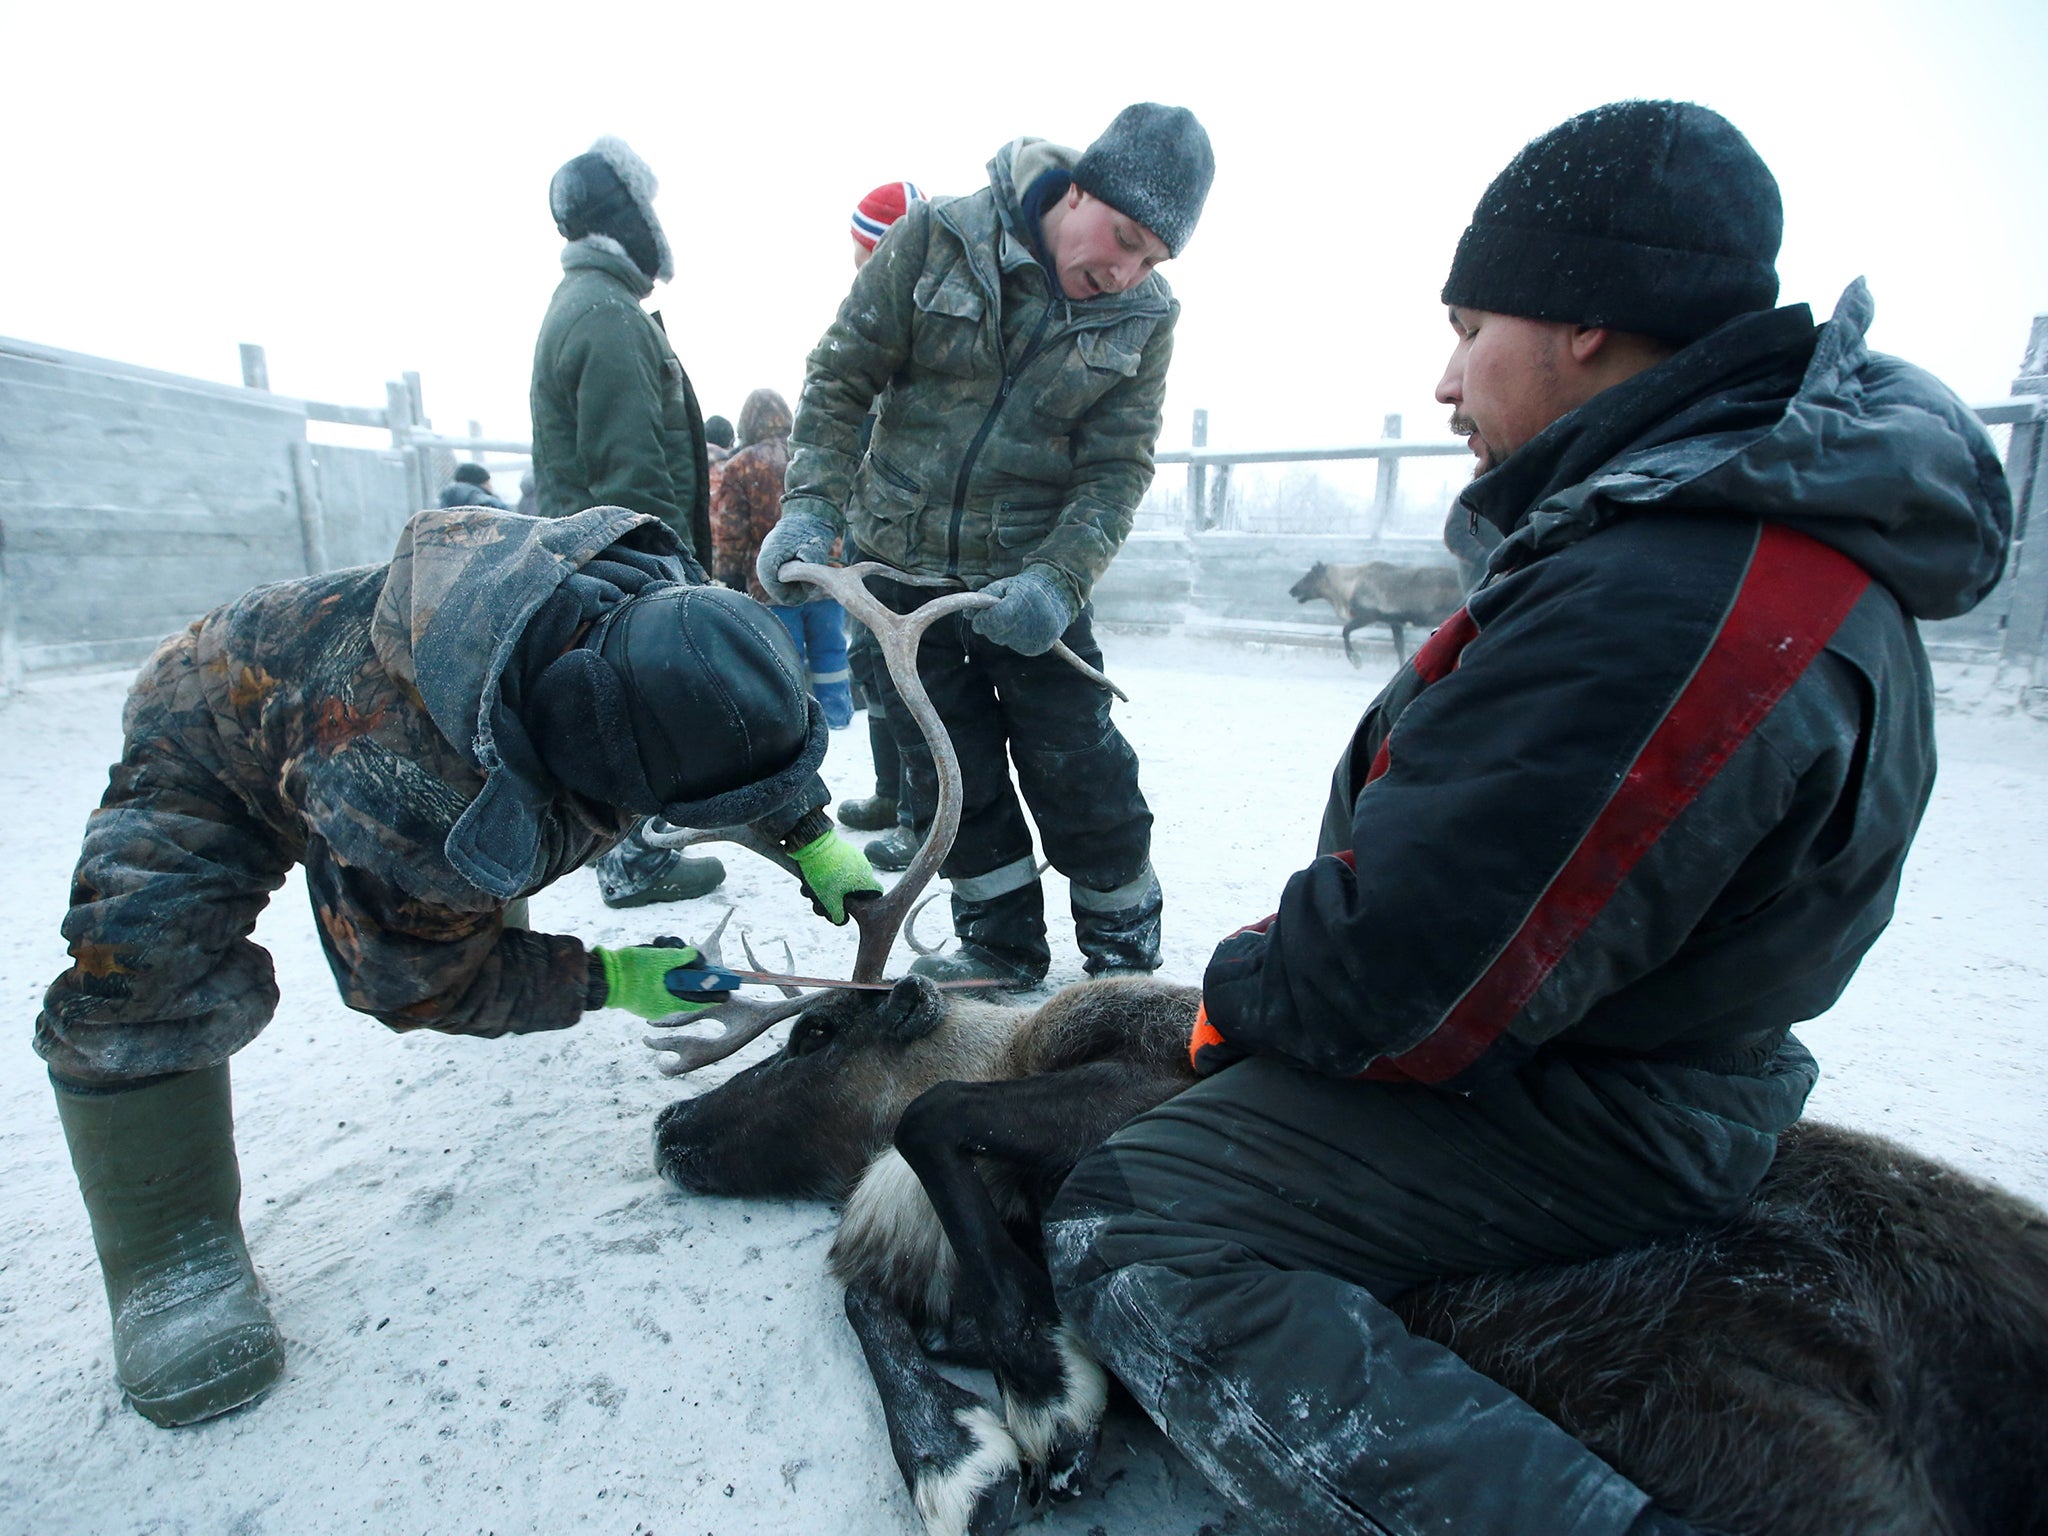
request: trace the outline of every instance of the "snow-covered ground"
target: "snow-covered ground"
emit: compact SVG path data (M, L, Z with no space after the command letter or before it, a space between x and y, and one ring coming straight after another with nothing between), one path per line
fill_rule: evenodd
M0 707L0 994L12 1009L17 1047L0 1055L0 1523L5 1533L610 1532L623 1536L812 1532L896 1536L914 1529L858 1352L823 1264L834 1212L817 1204L743 1204L674 1194L651 1174L650 1123L684 1089L656 1074L636 1020L603 1012L571 1031L491 1042L389 1033L337 1001L300 892L287 886L256 933L276 957L285 1000L273 1025L234 1061L246 1227L291 1353L286 1379L255 1409L177 1433L154 1429L122 1404L111 1377L104 1297L46 1081L27 1039L43 986L66 962L57 929L80 830L117 748L124 677L35 683ZM1837 1009L1801 1031L1824 1065L1814 1113L1888 1134L2048 1202L2047 1032L2048 726L2005 709L1980 675L1943 667L1942 778L1910 868L1898 917ZM1194 979L1217 936L1271 909L1282 878L1310 856L1330 766L1391 658L1355 672L1332 653L1252 651L1109 637L1110 670L1133 694L1118 716L1142 755L1167 906L1168 974ZM817 921L785 877L741 851L724 850L731 877L717 897L675 908L609 913L585 873L534 899L534 926L610 943L707 930L730 901L758 941L788 937L799 970L845 975L854 939ZM1094 1494L1044 1521L1046 1532L1189 1536L1238 1524L1140 1418L1115 1417ZM864 731L836 735L826 777L843 795L869 792ZM1055 982L1079 977L1069 932L1055 924Z

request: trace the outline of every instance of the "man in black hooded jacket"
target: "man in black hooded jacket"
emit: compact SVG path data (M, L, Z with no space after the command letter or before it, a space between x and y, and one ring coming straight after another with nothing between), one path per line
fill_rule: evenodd
M1522 1400L1401 1327L1383 1302L1431 1278L1581 1261L1726 1219L1751 1195L1818 1073L1789 1028L1829 1008L1886 922L1934 774L1932 685L1914 621L1966 612L2002 573L2011 503L1992 444L1967 408L1928 374L1865 347L1871 302L1859 281L1823 326L1801 305L1775 309L1781 209L1775 180L1744 138L1718 114L1683 102L1622 102L1576 117L1528 145L1485 192L1442 292L1457 343L1439 390L1479 461L1460 508L1503 534L1481 586L1386 687L1340 762L1316 860L1286 881L1276 914L1217 946L1191 1051L1206 1081L1123 1130L1069 1178L1047 1224L1050 1260L1065 1315L1190 1457L1262 1527L1290 1532L1646 1533L1690 1530Z

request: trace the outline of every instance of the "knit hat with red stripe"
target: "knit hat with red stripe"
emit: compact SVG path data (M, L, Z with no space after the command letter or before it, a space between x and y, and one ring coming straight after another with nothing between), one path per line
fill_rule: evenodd
M914 183L903 181L885 184L872 190L861 199L852 213L851 228L853 238L871 252L891 225L903 216L911 202L925 200L925 195Z

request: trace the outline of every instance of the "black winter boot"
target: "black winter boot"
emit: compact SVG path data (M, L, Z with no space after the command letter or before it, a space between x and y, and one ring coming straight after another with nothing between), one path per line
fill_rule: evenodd
M283 1373L284 1349L252 1267L239 1219L240 1180L234 1145L228 1067L224 1064L123 1089L101 1090L53 1080L58 1108L93 1233L110 1307L116 1375L136 1409L158 1425L176 1426L214 1417L260 1397Z
M911 965L911 974L927 976L935 981L994 980L1009 990L1023 990L1037 985L1047 974L1050 957L1045 934L1042 887L1034 876L1028 885L982 901L964 898L955 891L952 902L959 948L947 954L922 957Z
M886 872L897 873L907 869L924 841L911 826L899 823L888 832L867 842L862 850L873 868Z
M895 827L898 819L898 801L893 797L886 797L878 793L873 796L840 801L835 812L836 819L844 826L861 831L881 831Z
M1139 878L1113 892L1098 892L1076 884L1070 885L1070 898L1077 943L1085 957L1084 968L1090 976L1148 973L1160 968L1163 895L1149 864Z

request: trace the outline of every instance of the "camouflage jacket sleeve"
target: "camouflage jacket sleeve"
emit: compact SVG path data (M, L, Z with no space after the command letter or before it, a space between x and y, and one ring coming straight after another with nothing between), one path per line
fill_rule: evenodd
M563 341L563 372L574 384L576 448L597 505L615 505L660 518L694 548L698 541L693 512L679 506L665 448L664 400L669 387L663 345L650 321L619 306L599 305L578 318Z
M1076 602L1084 602L1130 533L1137 509L1155 475L1154 450L1163 417L1163 402L1180 304L1175 300L1167 316L1152 330L1134 373L1118 382L1097 401L1071 434L1075 468L1059 519L1026 563L1050 568L1067 585Z
M841 527L863 453L862 424L878 396L909 358L916 284L930 244L930 204L919 201L891 228L856 277L832 324L807 358L805 380L795 415L783 508L821 515Z
M577 939L504 928L502 909L460 910L434 904L391 887L340 861L322 841L308 846L305 864L308 885L325 953L345 1003L399 1031L420 1028L485 1037L562 1028L576 1023L582 1012L587 950Z

